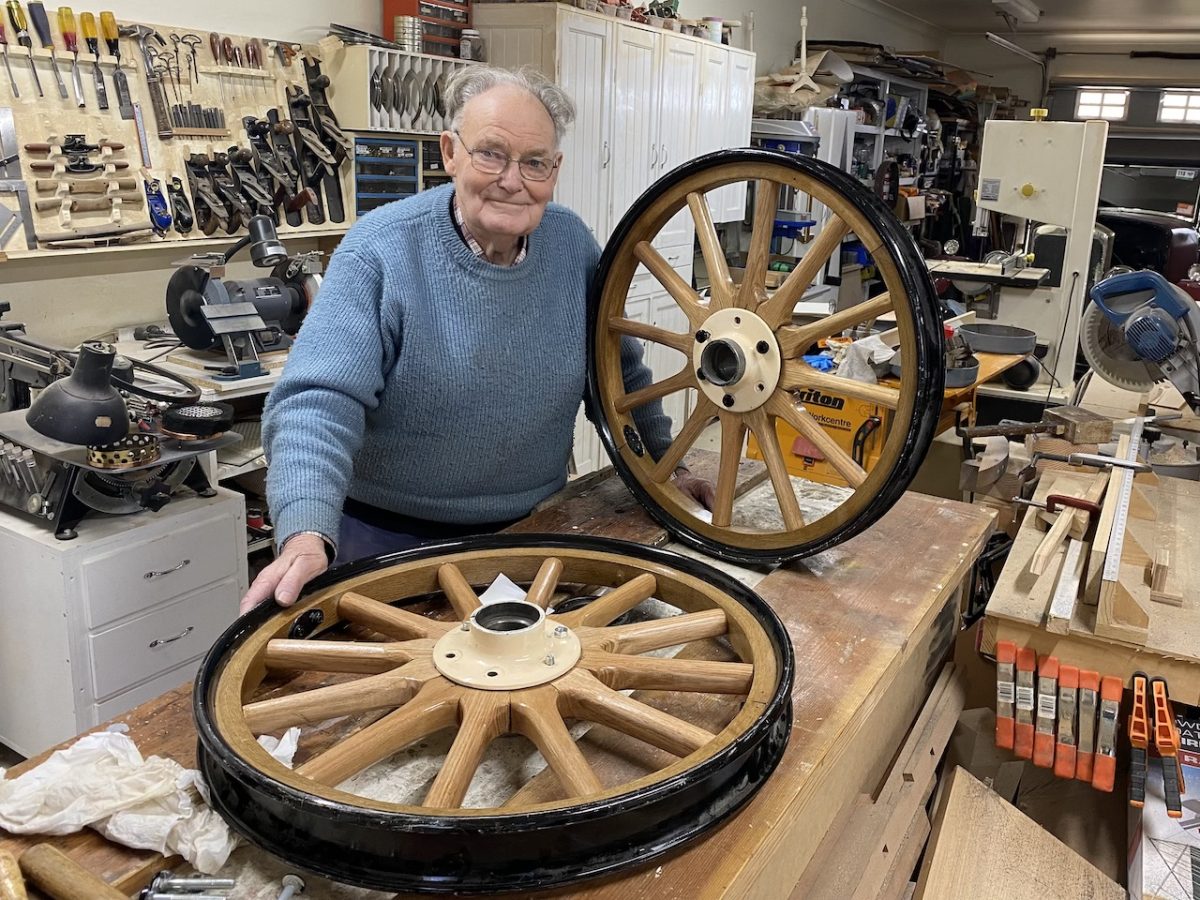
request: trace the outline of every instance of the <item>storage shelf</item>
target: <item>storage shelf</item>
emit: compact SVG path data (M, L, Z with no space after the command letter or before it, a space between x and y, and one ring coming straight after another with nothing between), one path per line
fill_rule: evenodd
M249 542L247 546L247 555L272 547L273 542L273 537L264 537Z
M108 247L82 248L70 248L58 250L11 250L0 253L0 262L33 259L45 260L87 254L96 254L169 251L191 253L190 248L226 247L239 239L239 235L205 236L166 240L157 239L131 244ZM344 236L349 229L350 225L340 225L335 227L314 227L310 229L290 230L280 229L279 236L284 241L337 236ZM12 239L14 243L23 238L23 232L19 231Z
M218 481L224 481L264 469L267 465L265 456L261 454L254 459L247 463L238 465L218 463L217 470Z

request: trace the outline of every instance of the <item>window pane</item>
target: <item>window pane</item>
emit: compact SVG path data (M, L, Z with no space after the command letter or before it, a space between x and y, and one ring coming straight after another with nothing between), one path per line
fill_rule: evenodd
M1164 108L1161 112L1159 118L1159 122L1180 122L1184 121L1185 115L1185 110L1181 109L1170 109Z
M1165 93L1163 96L1162 105L1165 107L1182 107L1187 106L1192 96L1190 95L1179 93Z
M1077 101L1081 104L1098 104L1103 102L1103 93L1096 91L1084 91L1079 93Z
M1088 117L1095 118L1100 116L1100 107L1096 105L1079 105L1077 113L1077 117Z
M1192 123L1200 123L1200 108L1192 108L1187 111L1187 122Z
M1126 97L1128 96L1126 92L1106 92L1104 96L1104 104L1119 104L1124 105Z

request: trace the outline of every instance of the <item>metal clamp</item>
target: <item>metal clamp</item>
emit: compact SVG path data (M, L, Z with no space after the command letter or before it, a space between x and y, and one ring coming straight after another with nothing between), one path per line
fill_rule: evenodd
M164 576L183 569L190 565L191 559L185 559L174 567L164 570L151 571L147 572L143 576L145 580L151 580L155 578Z
M195 626L188 626L177 635L167 638L162 638L151 641L148 645L149 649L154 649L177 641L185 637L195 630Z

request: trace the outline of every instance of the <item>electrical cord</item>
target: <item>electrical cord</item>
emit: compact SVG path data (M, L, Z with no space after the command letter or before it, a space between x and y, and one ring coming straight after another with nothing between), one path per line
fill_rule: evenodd
M1063 343L1068 325L1070 303L1080 276L1080 272L1073 272L1071 287L1067 297L1067 311L1064 312L1062 328L1057 346L1056 365L1064 351ZM1043 406L1049 406L1055 385L1063 387L1052 371L1048 371L1051 381Z

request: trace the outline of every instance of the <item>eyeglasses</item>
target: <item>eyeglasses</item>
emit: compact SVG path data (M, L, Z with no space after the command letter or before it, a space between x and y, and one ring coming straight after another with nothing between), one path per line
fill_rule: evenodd
M529 181L544 181L549 179L559 165L559 161L546 157L537 156L516 160L502 151L483 148L473 149L467 146L460 133L456 130L454 134L463 145L471 159L473 167L483 174L498 175L506 171L511 162L516 162L522 178Z

